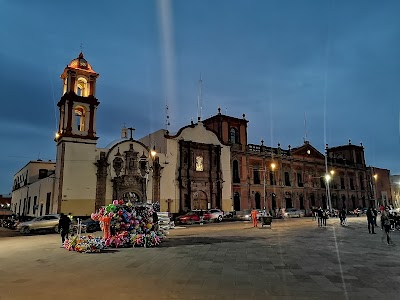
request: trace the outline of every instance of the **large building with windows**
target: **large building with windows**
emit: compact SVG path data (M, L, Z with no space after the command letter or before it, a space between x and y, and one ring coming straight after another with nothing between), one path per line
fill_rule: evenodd
M309 211L314 207L321 207L328 208L330 199L331 207L339 209L345 207L350 210L359 207L366 207L377 202L372 191L373 175L365 164L364 151L363 145L353 145L350 140L347 145L335 147L326 147L326 156L315 148L306 140L303 145L296 147L289 146L284 150L279 143L276 147L265 146L263 141L258 145L247 143L247 121L244 116L239 118L223 115L219 109L218 114L204 121L205 126L216 132L221 141L231 146L232 194L232 202L233 210L237 211L254 208L272 210L283 208L295 208Z
M194 209L221 208L226 211L239 211L253 208L273 210L280 208L295 208L309 211L313 207L327 207L352 209L376 204L377 195L390 195L373 188L381 180L386 180L386 176L378 175L378 182L373 182L377 175L366 166L363 146L350 143L336 147L327 147L322 154L307 141L297 147L266 146L262 140L260 145L248 144L247 123L245 116L238 118L221 114L220 108L216 115L181 128L175 135L165 130L159 130L138 140L133 139L133 128L123 128L121 137L104 148L97 148L96 115L100 103L96 97L96 81L99 76L81 53L70 62L61 75L63 86L62 95L58 103L59 111L59 126L55 137L56 147L56 162L32 161L15 174L11 207L19 215L39 215L62 212L80 216L89 215L97 209L110 203L115 199L124 199L141 202L160 202L161 210L178 213Z

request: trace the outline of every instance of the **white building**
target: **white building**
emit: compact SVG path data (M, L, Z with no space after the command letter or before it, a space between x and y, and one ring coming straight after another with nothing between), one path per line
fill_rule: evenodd
M55 139L57 150L56 163L52 163L53 174L37 181L42 197L45 192L45 202L40 202L42 198L38 196L37 201L32 204L26 190L21 186L13 192L13 210L23 215L38 214L27 207L37 204L39 208L44 204L45 210L39 209L41 213L71 213L76 216L87 216L100 207L109 204L115 199L127 199L140 202L159 202L163 211L178 212L198 208L204 209L218 207L228 211L232 209L230 163L230 147L220 141L214 132L204 127L202 122L184 127L174 136L163 130L158 131L138 141L134 140L132 134L133 128L123 128L121 139L112 143L105 148L97 148L96 117L99 101L95 96L97 75L81 53L65 69L61 76L64 84L63 93L58 104L60 115L59 127ZM27 174L37 174L33 172L26 173L24 168L15 175L19 183L25 180ZM34 182L28 181L32 191Z
M47 162L39 160L37 161L31 161L28 163L14 175L11 204L11 211L20 215L39 216L53 212L52 202L52 198L54 194L55 172L56 163L51 161Z

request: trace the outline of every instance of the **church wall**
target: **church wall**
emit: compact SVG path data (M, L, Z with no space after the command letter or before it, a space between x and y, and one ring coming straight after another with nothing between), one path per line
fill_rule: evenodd
M222 145L215 134L204 127L202 122L200 122L192 127L188 127L183 130L182 131L179 136L169 140L167 152L173 159L175 165L173 168L175 174L172 174L170 170L169 176L175 180L176 184L174 186L171 182L168 184L163 184L166 181L162 181L162 188L166 188L169 193L164 193L164 195L168 194L172 197L169 199L176 199L170 206L179 209L179 185L177 181L177 175L176 171L179 167L179 148L178 141L181 139L198 143L220 145L221 147L221 155L220 159L223 183L222 184L222 190L221 209L225 211L230 211L232 207L231 188L231 179L230 156L230 147ZM176 190L176 196L172 195ZM164 172L161 176L165 177ZM163 196L163 192L160 194Z
M132 143L134 151L138 153L139 158L144 154L148 159L148 163L151 167L152 161L150 155L147 149L140 144L134 141L127 140L122 143L118 144L118 146L114 147L108 154L108 163L110 164L108 168L107 184L106 191L106 205L112 203L113 199L113 184L112 179L116 177L115 171L113 167L113 161L119 150L119 152L124 160L123 170L125 170L126 165L125 164L125 151L128 151ZM148 175L147 194L146 196L148 200L152 199L152 175L151 170Z
M177 140L173 139L166 139L165 143L166 145L166 151L168 155L161 154L160 163L163 168L161 172L161 180L160 203L160 211L168 211L168 202L170 212L175 213L179 212L179 185L177 179L177 169L179 165L178 156L179 149Z
M96 183L96 165L95 167L96 144L72 142L65 142L65 150L63 176L61 212L66 213L71 213L74 215L90 215L95 209Z

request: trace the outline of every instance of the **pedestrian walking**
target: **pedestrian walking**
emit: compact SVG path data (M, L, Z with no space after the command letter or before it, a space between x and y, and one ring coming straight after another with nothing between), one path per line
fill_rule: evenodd
M58 223L58 229L61 235L62 243L61 247L63 247L66 238L67 240L71 221L67 216L62 213L60 215L59 225Z
M343 207L339 214L340 222L340 223L342 226L346 226L347 224L346 215L346 211Z
M384 232L386 236L387 242L388 246L389 245L392 243L390 235L391 223L388 214L387 210L382 213L381 219L381 223L383 228L384 228ZM383 235L382 238L383 240Z
M377 226L377 216L378 212L374 206L372 210L373 210L374 220L374 224L376 228Z
M370 234L376 234L374 230L375 225L374 222L374 216L372 208L373 207L369 207L366 213L368 225L368 229Z
M199 214L200 220L200 225L203 225L204 217L204 213L202 209L201 209Z
M251 216L253 223L253 227L257 227L258 223L257 217L258 211L253 208L253 210L251 212Z
M323 221L323 211L321 207L320 206L317 212L318 218L318 227L322 227Z

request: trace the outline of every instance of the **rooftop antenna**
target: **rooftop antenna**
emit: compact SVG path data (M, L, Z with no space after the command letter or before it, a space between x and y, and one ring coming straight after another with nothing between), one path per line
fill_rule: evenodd
M202 116L202 82L203 84L201 73L200 74L200 78L198 83L199 85L198 101L197 104L197 117L198 121L200 121Z
M169 131L170 122L169 119L169 110L168 103L166 100L165 113L166 118L165 121L165 127L166 131Z
M84 49L83 44L81 41L80 46L80 52L83 53L83 47Z
M308 141L307 140L307 126L306 111L304 114L304 131L305 129L304 136L304 142Z

